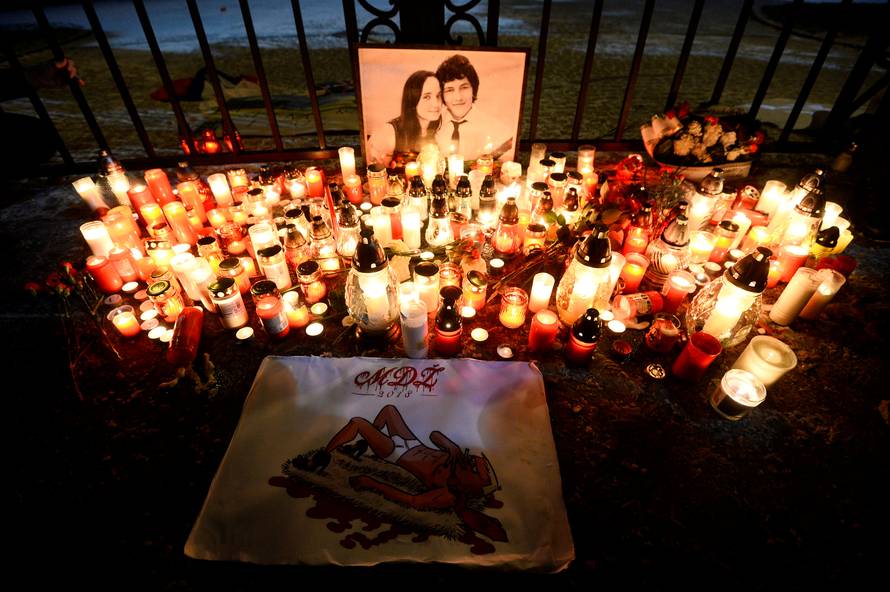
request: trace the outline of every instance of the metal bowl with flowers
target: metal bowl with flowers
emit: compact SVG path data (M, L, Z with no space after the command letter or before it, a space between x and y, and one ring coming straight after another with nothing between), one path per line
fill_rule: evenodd
M739 114L706 114L690 113L688 104L684 103L676 108L669 110L663 115L655 115L650 122L640 128L646 151L659 165L678 170L687 180L696 181L703 179L716 167L722 168L726 178L741 178L747 176L765 138L757 122Z

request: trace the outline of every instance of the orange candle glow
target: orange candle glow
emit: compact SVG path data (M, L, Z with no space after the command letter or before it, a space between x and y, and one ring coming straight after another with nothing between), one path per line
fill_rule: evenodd
M407 163L405 169L405 173L406 179L410 180L411 178L420 174L420 163L417 161L412 161Z
M621 272L620 276L624 281L625 285L624 289L624 293L633 293L637 292L642 279L650 263L649 259L639 253L631 253L626 257L626 262Z
M362 184L361 178L357 175L353 174L347 176L344 180L344 191L348 200L355 205L360 205L363 199Z
M140 334L140 325L135 315L133 307L129 305L124 305L114 309L108 315L116 329L125 337L132 337Z
M796 245L785 245L780 251L778 259L781 265L781 274L780 281L784 283L788 283L794 275L797 270L804 264L809 253L809 248L804 246Z
M769 268L767 284L767 288L773 288L778 284L782 274L782 263L777 259L771 259L769 263Z
M746 252L750 252L754 250L759 246L765 245L769 242L770 234L766 226L756 226L750 229L741 245L741 249Z
M447 286L452 286L461 287L461 271L459 266L453 263L445 263L440 266L439 273L439 290Z
M166 219L160 206L156 203L152 202L153 203L147 203L140 207L139 212L146 227L149 229L158 224L166 223Z
M206 214L203 205L203 199L196 186L193 182L189 181L177 184L177 189L180 199L188 210L192 211L194 215L198 217L202 223L206 221Z
M210 224L214 228L218 228L227 223L227 218L223 209L217 208L207 212L207 218Z
M309 197L324 197L324 188L321 170L311 167L306 170L305 178Z
M520 327L524 324L528 307L528 296L525 291L519 288L507 288L501 296L501 306L499 316L499 320L504 327L511 329L515 329Z
M649 238L648 234L643 228L637 227L632 227L629 232L624 244L622 252L625 256L634 253L645 253L647 247L649 242Z
M152 169L145 171L144 176L149 189L154 198L162 205L170 202L174 200L175 196L166 173L161 169Z
M559 325L558 320L558 315L552 311L544 309L537 312L533 317L529 334L528 343L529 351L542 351L550 348L556 339Z

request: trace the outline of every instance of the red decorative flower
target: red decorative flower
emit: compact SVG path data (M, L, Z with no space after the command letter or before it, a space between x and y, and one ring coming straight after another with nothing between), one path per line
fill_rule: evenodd
M683 119L687 117L690 111L690 107L688 101L683 101L685 102L681 103L677 109L679 118Z
M748 145L747 150L749 153L754 154L758 152L759 148L758 144L754 143Z
M62 285L62 280L61 275L57 272L51 272L47 277L45 281L46 286L51 290L55 290Z
M712 115L708 115L704 117L704 120L708 123L712 125L716 125L719 121L717 117Z
M42 286L37 282L29 281L24 284L23 288L33 296L35 296L42 290Z
M672 109L670 109L665 112L665 118L668 119L672 119L676 118L676 112Z
M765 138L765 135L763 131L757 131L754 135L753 140L756 144L760 144L764 142Z
M70 261L64 261L61 263L61 267L63 274L63 279L66 280L66 283L72 284L77 282L79 277L79 272Z

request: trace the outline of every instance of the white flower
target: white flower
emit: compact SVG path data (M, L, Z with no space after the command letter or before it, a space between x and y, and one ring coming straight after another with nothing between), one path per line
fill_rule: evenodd
M689 154L694 144L693 138L688 133L682 133L673 143L673 148L674 154L681 157Z
M705 146L708 147L715 145L720 138L722 131L720 124L710 124L705 127L702 141Z
M736 132L732 131L723 134L720 138L720 143L725 147L723 148L728 148L732 145L736 143L737 139Z
M692 121L687 127L688 133L694 136L701 136L703 131L702 127L700 122L696 121Z

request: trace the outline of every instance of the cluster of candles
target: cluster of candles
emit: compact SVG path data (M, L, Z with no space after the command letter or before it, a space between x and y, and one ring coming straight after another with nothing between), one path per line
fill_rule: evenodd
M566 156L535 143L525 180L519 163L504 163L496 181L490 158L481 157L467 175L460 155L445 159L430 145L398 177L375 165L368 168L366 185L357 174L353 149L340 148L341 185L327 182L320 168L274 172L265 166L253 180L241 168L211 175L205 181L184 163L179 166L175 188L164 170L152 169L137 181L118 166L103 171L97 184L91 178L78 179L73 187L102 219L82 225L83 236L93 253L86 264L101 290L112 294L141 280L158 318L138 324L133 308L119 307L109 319L122 335L132 336L159 320L171 323L194 301L243 337L251 334L243 298L250 291L257 317L268 334L279 339L298 327L315 336L324 330L316 318L325 315L328 279L348 270L346 305L360 331L385 333L400 323L406 353L414 358L427 356L430 340L439 356L459 354L463 324L487 305L489 277L501 274L504 262L544 249L555 238L554 215L570 220L589 201L598 201L593 148L581 147L575 170L566 171ZM537 273L528 292L516 285L500 289L499 323L509 330L524 327L531 313L527 348L533 352L551 349L562 325L569 328L565 354L570 361L589 362L603 323L616 335L639 316L655 315L644 340L653 351L669 353L681 339L680 310L695 293L686 321L689 339L673 366L674 375L697 380L726 345L741 339L746 310L759 309L759 292L748 294L725 282L734 267L759 256L768 267L767 287L788 283L769 315L774 322L787 325L798 316L814 320L846 280L837 271L804 266L845 249L852 236L838 206L822 199L822 173L807 176L791 192L779 181L769 181L761 192L750 186L737 193L724 193L719 169L703 182L687 204L660 222L646 206L621 236L601 227L577 245L560 281L548 273ZM460 238L471 239L479 249L489 240L496 256L487 261L477 255L460 262L436 261L432 252L420 253L408 281L398 282L380 247L404 245L410 252L442 246ZM732 401L742 397L751 408L761 389L738 386L756 374L748 363L717 389ZM696 306L707 286L715 287L710 305ZM483 342L490 335L485 327L471 329L470 338ZM705 309L704 318L690 320L693 310ZM107 206L111 194L120 205Z

